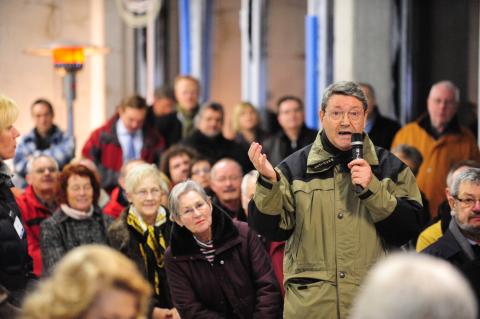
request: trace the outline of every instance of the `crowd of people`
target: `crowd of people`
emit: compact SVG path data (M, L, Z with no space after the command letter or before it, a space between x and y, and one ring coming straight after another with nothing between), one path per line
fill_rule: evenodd
M121 99L116 112L106 123L93 131L81 149L81 158L75 158L75 140L53 123L55 109L47 99L34 100L30 109L35 128L15 142L19 134L14 125L19 113L15 101L0 95L0 318L278 318L382 318L386 312L395 312L395 318L422 318L419 313L437 318L435 304L449 299L458 303L438 318L477 318L480 289L480 154L474 134L459 124L456 114L460 100L459 88L447 80L432 85L427 101L427 113L403 127L380 113L373 88L369 83L335 82L325 89L319 109L320 131L306 127L303 100L287 94L276 102L279 128L275 133L263 128L257 107L246 101L233 107L233 137L224 136L225 114L223 106L216 102L199 103L200 84L193 76L176 77L172 91L164 87L155 91L154 104L150 106L138 94ZM361 136L362 156L352 156L352 135ZM434 271L418 281L431 266L453 273L451 280ZM414 296L397 306L393 306L403 293L420 295L421 307ZM397 254L390 263L380 264L391 252L410 251L407 255ZM13 173L4 161L13 158ZM453 298L452 290L463 298ZM430 288L428 281L439 281Z

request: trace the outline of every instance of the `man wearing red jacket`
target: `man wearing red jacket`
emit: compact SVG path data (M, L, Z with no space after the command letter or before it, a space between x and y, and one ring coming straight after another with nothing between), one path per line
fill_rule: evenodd
M25 191L17 200L21 213L27 235L28 245L28 251L33 260L33 271L36 276L40 276L42 272L42 261L40 249L40 223L45 219L51 216L57 207L56 198L56 191L55 191L58 173L58 164L53 158L47 155L39 155L31 159L27 167L27 173L26 180L28 185Z
M98 128L92 133L82 149L82 155L92 160L97 166L101 176L101 186L110 193L118 184L118 176L123 163L135 159L141 159L148 163L158 163L160 158L160 154L165 150L165 142L164 138L154 126L145 124L145 119L148 107L145 99L137 95L133 95L122 100L118 108L118 112L102 126Z

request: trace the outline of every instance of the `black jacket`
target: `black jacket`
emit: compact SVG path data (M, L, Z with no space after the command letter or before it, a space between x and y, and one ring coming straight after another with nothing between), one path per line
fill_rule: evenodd
M26 233L24 229L21 238L14 226L16 219L18 225L22 224L21 215L13 194L10 189L13 185L11 179L6 170L6 165L0 161L0 284L9 290L13 299L12 303L18 306L22 297L32 270L32 260L28 254L28 247ZM16 228L23 228L23 225Z
M284 159L291 154L314 142L318 132L319 131L308 128L304 125L301 130L298 138L296 147L292 147L290 139L286 135L283 130L279 131L271 137L267 138L263 144L263 149L268 158L268 159L273 166L277 165Z
M198 130L195 130L192 135L183 140L182 143L193 148L200 154L204 156L212 163L214 163L223 158L231 158L237 161L241 166L245 174L254 168L253 167L248 157L246 150L239 144L233 141L226 139L221 133L215 137L209 137L205 135Z
M393 139L398 130L402 127L395 121L381 115L377 108L375 108L372 115L375 116L373 126L368 134L374 145L384 148L388 150L390 149Z

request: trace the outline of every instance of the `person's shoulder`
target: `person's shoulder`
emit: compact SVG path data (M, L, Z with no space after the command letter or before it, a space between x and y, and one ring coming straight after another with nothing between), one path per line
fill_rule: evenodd
M59 209L52 214L52 215L41 222L41 227L42 229L47 228L53 228L55 227L66 219L66 215Z
M21 136L21 137L17 146L17 147L22 145L25 144L31 143L35 141L35 137L34 128L33 128L25 134Z

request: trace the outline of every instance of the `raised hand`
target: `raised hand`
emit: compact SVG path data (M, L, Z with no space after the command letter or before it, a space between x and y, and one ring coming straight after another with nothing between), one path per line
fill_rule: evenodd
M248 151L248 155L250 160L257 171L263 176L268 179L273 183L277 181L277 176L275 171L272 165L268 160L265 154L262 153L262 146L258 143L252 142Z

